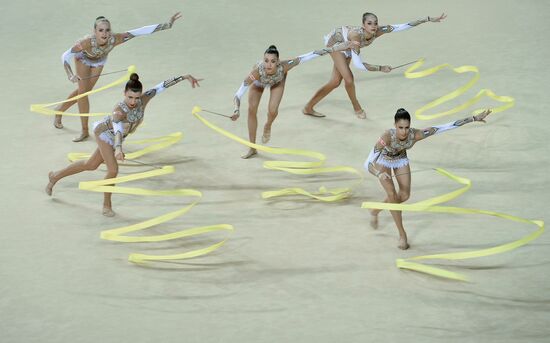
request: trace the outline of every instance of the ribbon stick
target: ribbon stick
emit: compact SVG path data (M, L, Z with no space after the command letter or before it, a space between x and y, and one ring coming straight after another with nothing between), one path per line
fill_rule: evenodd
M64 103L73 101L105 90L119 85L124 83L128 81L131 74L136 71L136 67L132 65L127 68L127 73L122 77L105 86L87 92L65 100L51 103L41 104L32 104L30 107L30 111L46 115L55 115L78 116L105 116L111 114L106 112L98 113L71 113L53 110L48 108L57 105Z
M412 64L416 62L418 62L418 60L414 60L416 61L413 61L403 64L390 68L393 70L406 66Z
M92 75L87 77L80 78L80 80L84 80L107 75L119 73L126 71L127 71L127 69L123 69L121 70L110 72L99 74Z

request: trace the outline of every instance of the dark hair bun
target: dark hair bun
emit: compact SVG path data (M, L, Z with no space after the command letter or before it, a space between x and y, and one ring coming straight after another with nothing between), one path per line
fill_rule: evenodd
M279 57L279 53L275 45L270 45L266 51L263 53L268 54L273 54L277 56L278 59Z
M133 81L139 81L139 77L137 73L132 73L130 76L130 80Z
M396 123L400 120L406 120L410 122L411 120L411 118L409 112L403 108L399 108L396 112L394 119L395 123Z

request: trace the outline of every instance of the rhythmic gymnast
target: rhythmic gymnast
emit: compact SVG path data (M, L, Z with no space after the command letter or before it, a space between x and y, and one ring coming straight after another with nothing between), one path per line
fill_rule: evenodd
M124 92L124 100L118 103L112 114L93 124L94 131L98 147L87 161L77 161L58 171L49 173L49 182L45 190L47 194L51 196L54 185L64 177L85 171L97 169L101 163L105 163L107 167L106 179L116 177L118 173L118 160L123 161L124 155L122 144L126 136L134 132L143 120L145 108L151 99L159 93L183 80L188 80L194 89L202 79L196 79L190 75L178 76L160 83L142 94L143 87L137 74L133 73L126 84ZM111 193L104 193L103 215L110 217L115 215L112 209L111 198Z
M403 203L410 197L411 174L406 150L411 148L417 142L438 133L454 129L472 122L485 122L485 118L490 114L492 110L486 110L482 113L443 125L435 126L421 130L410 127L411 118L408 112L402 108L397 110L394 119L395 128L386 131L379 139L370 153L364 165L370 173L378 177L387 197L383 202L394 203ZM407 235L403 226L401 211L390 211L399 232L399 249L408 249ZM371 209L371 226L376 229L378 225L378 215L381 209ZM400 191L396 191L392 177L392 169Z
M265 51L263 61L259 62L245 79L240 87L234 97L234 104L235 108L231 120L237 120L240 114L240 105L242 97L250 87L248 99L248 121L249 139L251 143L256 143L257 119L257 112L261 97L265 88L270 88L270 97L268 107L268 118L263 130L262 142L265 143L269 142L271 135L271 127L278 114L278 109L283 95L287 73L296 66L323 55L337 51L348 49L356 44L355 42L343 42L340 44L335 44L330 47L310 52L299 56L291 60L280 60L278 50L273 44ZM250 148L248 152L242 158L247 159L257 154L256 149Z
M108 55L114 47L126 42L135 37L147 35L171 28L176 20L182 17L179 12L171 17L167 23L151 25L128 31L124 33L120 33L112 34L110 21L102 16L98 17L94 24L94 30L92 34L81 39L71 48L62 55L62 61L65 70L70 81L78 84L77 89L72 92L67 98L71 98L89 91L93 89L100 75L107 60ZM84 97L77 100L63 103L55 110L63 112L78 102L79 113L89 113L89 102L88 97ZM81 121L82 131L79 137L73 139L74 142L79 142L84 140L89 136L88 129L88 117L80 116ZM54 127L59 129L63 128L62 121L62 115L56 115L54 121ZM73 58L76 69L76 74L73 73L70 63Z
M378 71L389 73L393 68L388 65L374 65L362 61L360 55L360 48L368 46L377 38L387 33L407 30L411 28L427 22L439 22L447 18L444 13L438 17L428 17L410 22L405 24L378 26L378 19L375 14L367 12L363 14L362 20L363 26L344 26L336 28L325 36L325 43L326 47L331 47L336 44L340 44L344 42L353 41L359 44L341 53L334 52L330 54L333 60L333 68L330 80L318 90L303 108L302 113L306 115L310 115L314 117L325 117L325 115L314 110L315 105L341 84L343 78L346 91L351 102L356 116L360 119L366 119L366 112L360 104L357 98L355 90L354 77L349 65L351 61L355 67L364 71Z

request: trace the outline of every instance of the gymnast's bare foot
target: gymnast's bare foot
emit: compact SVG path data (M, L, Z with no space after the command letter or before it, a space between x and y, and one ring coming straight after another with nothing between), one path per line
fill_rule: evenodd
M50 196L52 195L53 187L55 185L56 181L53 177L54 177L54 172L50 171L48 175L49 179L49 183L47 185L45 189L46 194Z
M369 211L371 215L370 221L370 225L374 230L378 229L378 213L377 213L373 210L371 210Z
M399 243L398 248L403 250L407 250L410 247L408 243L407 244L407 239L406 237L402 237L399 239Z
M62 116L60 115L55 115L54 122L53 124L55 128L60 129L62 129L64 127L61 121L62 120Z
M102 214L107 217L113 217L115 216L115 212L111 209L113 208L104 207L102 211Z
M357 118L362 119L366 119L367 116L366 113L363 109L360 109L355 111L355 116L356 114Z
M316 111L312 109L306 109L305 106L302 110L302 112L304 115L308 115L314 117L325 117L325 115Z
M246 154L240 157L244 159L248 159L252 157L257 154L257 153L256 149L254 149L250 148L247 154Z
M88 130L84 130L86 131L82 131L79 137L75 137L73 140L73 142L81 142L87 139L89 136Z

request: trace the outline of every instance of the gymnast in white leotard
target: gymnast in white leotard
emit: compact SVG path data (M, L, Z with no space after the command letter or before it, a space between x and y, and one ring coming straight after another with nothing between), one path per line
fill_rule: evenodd
M250 87L248 100L249 104L248 111L248 121L249 139L251 143L256 143L257 119L257 112L261 97L265 88L270 88L270 96L268 108L268 117L263 131L262 142L266 143L270 140L271 134L271 128L274 121L278 114L278 110L284 91L286 75L294 67L318 57L332 52L345 50L355 45L355 42L345 42L325 48L307 53L290 60L280 60L278 50L273 44L265 51L263 61L258 62L250 73L245 79L236 93L234 97L234 104L235 106L232 120L237 120L240 114L240 110L241 98ZM257 154L256 149L250 148L248 152L241 157L247 159Z
M356 41L357 45L343 52L330 54L333 60L333 67L331 79L319 89L303 108L302 113L316 117L323 117L326 116L314 110L315 106L344 80L345 88L354 110L357 117L361 119L366 119L366 112L360 104L356 96L353 73L349 67L351 61L356 68L365 71L381 71L387 73L393 69L388 65L376 65L367 63L362 61L360 55L360 49L369 46L377 38L387 33L403 31L427 22L439 22L446 18L445 13L438 17L427 17L402 24L379 26L377 15L368 12L363 14L362 20L363 26L343 26L333 29L329 34L324 37L325 46L330 47L336 44L341 44L350 41Z
M94 29L91 35L86 36L78 41L69 49L62 54L62 62L65 70L70 81L78 84L77 89L72 92L67 98L71 98L89 91L93 89L100 75L107 60L108 54L117 46L128 41L134 37L148 35L153 33L171 28L173 24L177 19L181 18L181 14L178 12L170 18L167 23L150 25L122 33L112 34L110 21L104 17L98 17L94 23ZM63 112L78 102L79 113L89 113L89 104L88 97L83 97L77 100L64 103L55 110ZM80 116L81 121L82 131L79 137L77 137L72 141L79 142L85 140L88 136L88 116ZM56 115L54 121L54 126L59 129L63 128L62 121L62 115ZM74 74L70 64L73 59L76 69L76 74Z
M143 87L137 74L133 73L125 87L124 100L117 104L112 114L99 121L94 123L94 131L98 147L88 160L77 161L58 171L49 173L49 182L46 188L46 194L51 195L55 184L64 177L88 170L96 170L103 162L107 168L106 178L115 178L118 173L118 160L124 161L122 145L126 136L134 132L143 120L145 108L152 98L159 93L183 80L188 80L193 88L199 85L198 80L190 75L186 75L175 77L160 83L142 94ZM114 215L111 202L111 193L104 193L103 215L110 217Z
M378 178L387 195L384 202L395 203L402 203L410 197L411 174L406 150L410 149L417 142L435 134L454 129L473 122L485 122L485 118L490 114L492 110L486 110L482 113L442 125L429 127L423 130L415 129L410 127L411 118L408 112L402 108L396 111L394 118L394 128L388 130L380 137L371 151L364 165L369 172ZM399 249L405 249L409 247L406 233L403 226L401 211L390 211L399 232ZM372 209L371 226L377 229L379 209ZM399 187L397 192L392 177L392 170Z

